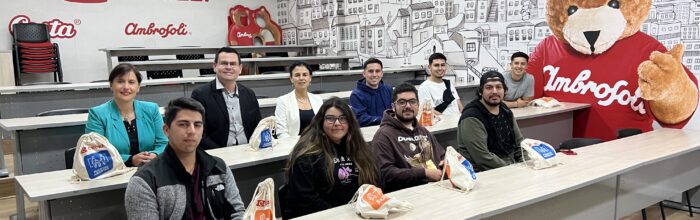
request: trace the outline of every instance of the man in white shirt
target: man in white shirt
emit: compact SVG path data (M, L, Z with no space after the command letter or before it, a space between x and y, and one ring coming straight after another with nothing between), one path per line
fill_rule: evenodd
M437 114L460 114L463 108L463 105L457 92L453 84L449 80L443 79L445 75L447 67L446 59L445 55L438 53L434 53L429 58L429 63L430 77L418 87L418 95L421 102L425 101L426 99L430 99L434 110L433 112Z

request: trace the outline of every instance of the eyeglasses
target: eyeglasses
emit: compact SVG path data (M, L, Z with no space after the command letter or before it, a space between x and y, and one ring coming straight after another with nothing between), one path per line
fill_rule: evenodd
M416 106L418 104L418 100L417 99L403 100L405 99L400 99L396 101L396 104L400 106L407 106L405 105L410 104L412 106Z
M217 65L225 66L238 67L239 67L239 63L237 62L218 62Z
M341 124L347 124L347 117L345 116L341 116L337 117L332 115L328 115L324 116L325 123L326 122L330 124L335 124L336 120L337 121Z

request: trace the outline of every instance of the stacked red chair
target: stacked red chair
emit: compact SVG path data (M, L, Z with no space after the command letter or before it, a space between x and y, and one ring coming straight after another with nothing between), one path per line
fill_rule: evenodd
M55 43L51 43L47 25L35 23L20 23L12 25L14 41L13 49L15 66L15 84L19 86L22 85L29 85L26 83L21 83L22 74L43 74L52 73L54 81L50 83L59 83L63 82L63 77L60 59L59 46Z

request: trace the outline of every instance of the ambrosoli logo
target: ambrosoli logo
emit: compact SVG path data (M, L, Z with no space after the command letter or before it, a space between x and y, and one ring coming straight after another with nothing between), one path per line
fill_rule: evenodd
M49 30L49 34L51 38L74 38L77 32L74 25L80 25L80 21L81 20L77 19L73 22L76 24L71 23L67 23L55 18L54 19L42 22L42 23L47 25ZM31 19L25 15L17 15L11 19L8 28L11 34L12 32L12 25L20 23L32 23Z
M126 35L159 35L163 38L167 38L168 36L177 35L185 35L189 34L187 28L187 24L181 23L177 27L173 24L169 24L163 27L156 27L155 23L151 22L147 27L142 27L137 23L130 22L126 26L124 30Z

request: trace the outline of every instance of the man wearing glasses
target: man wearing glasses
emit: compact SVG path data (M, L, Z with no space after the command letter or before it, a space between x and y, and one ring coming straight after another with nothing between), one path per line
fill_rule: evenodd
M412 85L404 83L395 88L392 95L392 109L386 110L379 128L372 139L372 148L377 156L378 167L385 184L383 190L388 191L394 191L439 180L442 173L441 169L445 151L434 136L425 128L419 125L416 118L418 108L417 89Z
M254 91L236 82L237 79L241 72L242 66L240 57L238 53L235 49L227 47L222 47L217 53L215 57L213 67L216 77L213 81L194 90L191 95L192 98L200 102L206 110L204 128L204 134L199 146L205 149L211 149L234 145L247 144L255 128L261 119L261 115L259 105Z
M484 171L505 166L522 161L522 150L520 146L521 141L524 139L514 118L512 111L507 107L503 101L504 94L509 89L505 83L503 75L495 71L490 71L482 75L477 93L477 98L473 101L467 104L460 118L458 126L458 145L456 150L472 163L475 171Z
M434 53L429 58L429 63L430 77L424 82L420 86L418 90L420 101L428 99L431 100L433 108L439 114L460 114L463 107L459 96L453 84L451 84L449 80L443 79L447 69L446 57L441 53Z

